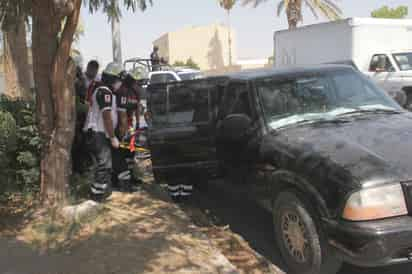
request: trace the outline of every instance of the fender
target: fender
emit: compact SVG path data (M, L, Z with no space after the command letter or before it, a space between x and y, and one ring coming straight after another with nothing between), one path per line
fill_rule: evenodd
M277 170L271 173L271 180L277 182L281 184L280 189L291 187L298 190L302 193L309 194L309 198L310 202L314 202L315 203L314 207L320 215L321 219L326 218L328 219L331 218L331 214L329 212L327 205L325 201L320 194L313 185L312 185L305 179L299 176L294 173L287 170ZM276 194L280 193L278 190Z

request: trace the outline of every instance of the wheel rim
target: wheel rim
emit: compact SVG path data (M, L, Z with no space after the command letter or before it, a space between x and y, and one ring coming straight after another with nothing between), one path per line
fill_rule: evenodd
M309 245L309 241L307 237L307 232L302 220L298 214L290 211L287 211L282 214L281 218L281 222L282 238L284 242L286 248L293 259L300 263L305 263L308 259L307 253Z

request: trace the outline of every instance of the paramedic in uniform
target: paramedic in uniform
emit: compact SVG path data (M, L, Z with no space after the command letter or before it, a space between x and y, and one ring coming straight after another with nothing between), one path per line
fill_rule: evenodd
M142 80L144 76L142 69L137 68L127 73L124 77L123 83L117 95L118 97L127 99L120 99L127 102L125 107L127 112L127 125L129 132L133 132L139 129L139 123L140 119L139 110L139 94L140 88L137 83ZM122 149L120 150L113 151L113 176L112 181L115 187L121 191L130 192L139 191L138 183L132 175L132 170L129 166L129 162L133 159L134 153L129 150Z
M127 121L125 105L128 102L122 97L117 97L116 93L119 89L121 85L121 80L119 75L122 71L122 67L115 63L110 63L102 73L101 84L96 88L92 94L90 102L90 106L84 130L88 133L86 142L90 153L93 159L92 172L94 176L91 186L91 198L96 201L102 201L111 195L111 190L112 184L111 180L112 172L112 149L119 149L119 138L115 134L115 129L119 126L119 133L121 138L127 129Z

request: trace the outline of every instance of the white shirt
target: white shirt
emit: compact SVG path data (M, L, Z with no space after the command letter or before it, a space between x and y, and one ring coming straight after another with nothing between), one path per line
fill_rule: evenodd
M113 129L117 128L118 121L118 117L117 110L118 112L116 101L116 95L112 93L110 89L106 87L98 87L94 92L92 96L92 104L89 108L89 110L83 131L87 131L90 129L94 131L94 132L98 132L105 133L106 137L110 139L110 137L105 128L103 116L103 111L110 110L113 124ZM96 96L97 92L102 89L109 91L112 97L111 102L112 102L111 107L105 107L101 109L97 101Z

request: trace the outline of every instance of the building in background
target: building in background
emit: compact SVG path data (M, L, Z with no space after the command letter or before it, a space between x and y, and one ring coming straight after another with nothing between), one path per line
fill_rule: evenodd
M169 62L169 64L173 64L178 61L186 62L190 58L200 66L201 70L218 70L223 68L229 66L229 29L225 26L221 24L212 24L212 25L193 27L188 27L177 31L166 33L152 43L159 48L159 55ZM232 28L231 32L232 63L236 64L237 61L235 32Z

